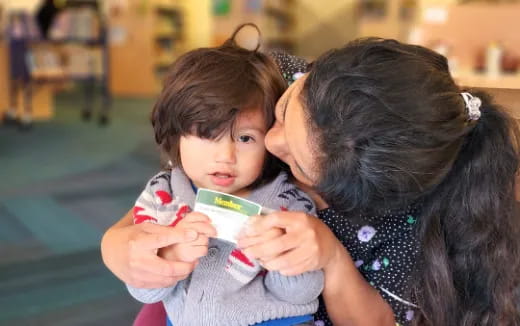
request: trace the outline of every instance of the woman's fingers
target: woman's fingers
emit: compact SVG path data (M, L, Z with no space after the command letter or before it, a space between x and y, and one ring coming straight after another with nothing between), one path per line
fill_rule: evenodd
M285 270L289 268L296 267L305 262L312 261L312 254L304 247L298 247L293 250L288 251L278 256L274 257L270 259L263 259L263 267L269 270L276 270L281 271Z
M279 271L281 275L290 276L294 276L302 274L306 272L316 270L316 269L313 264L313 260L312 259L308 259L296 265L288 267Z
M207 253L209 238L204 235L200 235L195 241L184 243L177 244L166 247L159 250L158 255L163 258L167 260L174 261L179 260L187 262L192 262L196 260L201 257L205 256Z
M208 246L209 242L209 237L205 235L201 234L196 240L189 242L186 243L190 245L191 246Z
M248 247L262 243L263 243L268 240L273 239L282 235L285 234L284 230L277 228L273 228L263 233L265 234L263 234L258 236L248 237L239 236L238 241L237 243L238 247L243 249Z
M131 281L127 283L133 286L139 288L160 288L169 287L174 285L178 282L188 277L196 266L198 262L193 263L182 263L187 266L192 265L185 269L184 268L185 273L176 273L178 275L162 275L158 274L154 271L145 270L137 268L133 269L131 273ZM178 269L178 272L182 271Z
M277 237L281 236L286 233L285 232L283 229L277 228L273 228L271 229L266 231L263 236L266 240L271 239L273 239Z
M245 249L252 246L263 243L265 240L263 236L252 236L254 237L249 237L239 238L237 242L237 246L242 249Z
M246 227L244 234L244 236L250 237L259 236L271 229L276 228L286 230L304 227L308 217L311 216L301 212L296 212L279 211L263 216L253 216L252 218Z
M265 259L269 257L275 257L287 251L298 247L301 241L298 235L290 234L285 234L285 235L275 238L253 246L247 248L243 250L245 254L249 257L257 259Z
M276 270L288 275L296 275L308 271L320 269L329 263L335 252L338 240L326 225L315 217L299 212L277 212L267 216L256 219L250 224L246 234L239 238L238 245L248 257L259 259L264 267L269 270ZM270 228L282 229L286 234L267 240L262 236L263 232L267 232Z
M179 277L191 273L194 267L192 262L189 263L180 261L172 261L166 260L154 255L150 255L149 253L144 253L141 255L135 254L129 257L129 265L134 269L151 273L158 275L170 277Z
M217 233L216 229L213 225L206 222L190 222L186 223L180 224L177 226L187 229L192 229L199 233L199 237L201 234L206 236L207 237L215 237Z
M266 216L255 218L245 231L246 235L241 237L238 243L241 248L245 248L243 252L251 257L263 259L270 257L275 257L295 248L308 245L304 241L313 240L309 236L314 232L309 222L309 216L300 212L276 212ZM266 240L262 235L274 229L282 230L285 234L281 236L274 237Z
M133 239L131 239L129 244L131 249L135 247L145 250L154 250L168 246L173 244L196 240L198 236L198 232L192 229L176 228L148 223L143 223L139 225L142 231Z
M177 259L183 261L188 262L192 262L196 261L200 258L207 255L208 249L207 245L199 246L194 246L190 244L180 244L176 249L176 253Z
M260 236L264 233L273 228L278 228L285 229L286 225L284 216L279 214L279 212L275 212L268 215L262 216L253 216L248 223L243 233L244 236L252 237L256 236Z
M130 240L129 244L131 251L134 247L145 250L155 250L175 244L195 241L204 235L203 239L201 243L207 242L207 238L216 235L216 230L212 225L204 222L196 222L192 223L187 223L181 226L176 227L172 227L147 223L143 223L139 225L143 232L139 233L134 239Z

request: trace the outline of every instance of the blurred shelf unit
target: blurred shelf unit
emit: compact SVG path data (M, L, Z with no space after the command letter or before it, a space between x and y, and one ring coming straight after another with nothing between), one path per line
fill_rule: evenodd
M6 62L6 75L11 87L31 88L32 92L25 92L26 96L38 96L41 90L51 90L61 85L65 82L78 81L85 85L85 100L84 113L92 111L92 101L94 84L98 83L101 87L102 105L101 120L108 121L108 111L111 99L108 84L108 51L105 21L101 13L100 2L93 0L67 0L59 2L59 6L54 6L52 2L45 2L35 14L22 10L13 10L8 12L4 38L5 47L2 61ZM38 117L41 105L31 105L36 110L34 117ZM45 117L50 119L53 110L47 110ZM24 98L24 103L35 102L30 98ZM14 90L14 97L19 90Z
M358 12L360 16L364 19L384 19L388 14L388 1L384 0L360 0L358 3Z
M481 88L493 95L495 101L510 111L515 118L520 120L520 35L518 31L520 27L519 13L520 1L464 1L453 1L445 6L438 7L424 6L423 11L419 16L414 42L434 49L446 56L454 79L462 88ZM500 44L501 59L499 64L494 60L488 61L489 50L494 48ZM426 18L433 17L445 17L440 21ZM437 16L427 14L431 9ZM494 69L489 69L488 64L494 65Z
M386 38L391 38L403 41L407 40L408 36L416 17L420 0L394 0L390 1L384 0L361 0L357 2L357 9L359 37L367 37L376 36Z
M183 17L180 8L173 6L168 7L163 5L156 8L156 19L154 35L154 39L155 55L156 59L155 64L155 71L158 79L162 80L165 73L169 67L179 54L178 43L182 42L183 30Z
M515 89L520 91L520 73L502 74L496 77L492 77L488 76L484 73L480 73L469 70L458 70L453 72L453 76L457 84L468 87L488 88L505 89Z
M68 79L75 80L97 79L107 88L106 81L108 49L106 39L106 28L104 19L101 14L97 1L77 0L69 0L55 18L47 33L47 37L30 41L32 51L30 51L28 61L32 77L36 80Z
M296 45L296 27L295 29L296 19L295 15L296 9L296 0L264 0L264 5L263 12L264 16L261 21L260 25L267 48L284 50L291 53L294 53Z
M146 7L142 7L140 0L128 0L128 7L118 15L110 18L110 28L122 35L119 40L111 42L111 52L112 72L111 87L115 95L124 96L155 96L160 90L164 74L172 63L183 50L184 34L184 16L182 7L175 0L149 1Z
M413 42L434 49L447 57L453 75L458 84L465 87L471 87L502 90L514 90L520 98L520 35L518 31L520 27L519 12L520 14L520 1L466 1L462 4L455 2L439 7L433 7L425 6L418 20ZM429 12L435 11L442 20L427 19L432 16ZM495 60L491 60L491 51L498 55ZM494 52L498 45L500 54ZM520 114L520 106L516 108Z

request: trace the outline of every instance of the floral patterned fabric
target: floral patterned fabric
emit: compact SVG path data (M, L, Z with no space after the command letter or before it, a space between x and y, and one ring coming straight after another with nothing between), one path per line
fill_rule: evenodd
M371 216L353 220L338 214L332 209L327 209L317 212L320 219L327 224L349 252L354 260L356 266L368 282L379 291L392 308L398 325L409 325L414 316L416 306L410 297L410 279L415 267L415 263L419 247L415 232L418 213L417 209L410 207L400 212L387 212L381 216ZM320 307L315 316L316 325L323 326L333 325L328 318L323 300L320 297ZM364 222L356 222L360 219Z

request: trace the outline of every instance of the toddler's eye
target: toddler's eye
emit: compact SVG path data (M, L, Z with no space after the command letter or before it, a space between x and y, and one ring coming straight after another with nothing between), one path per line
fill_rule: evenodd
M254 138L252 136L246 135L242 135L238 137L238 141L244 143L249 143L254 141Z

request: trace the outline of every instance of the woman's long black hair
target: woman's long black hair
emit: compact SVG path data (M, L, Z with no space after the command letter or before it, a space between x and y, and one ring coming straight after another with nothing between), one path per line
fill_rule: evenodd
M415 324L437 326L520 325L515 295L520 276L520 219L515 207L515 181L519 167L519 135L517 122L482 92L468 90L472 95L481 98L481 119L471 120L459 87L452 80L445 57L425 48L382 39L364 39L352 42L343 48L330 51L314 62L301 94L301 99L309 118L309 125L316 134L315 145L323 155L319 165L321 176L318 188L330 205L347 216L365 214L419 204L422 210L417 229L420 246L417 274L413 276L411 291L420 309Z

